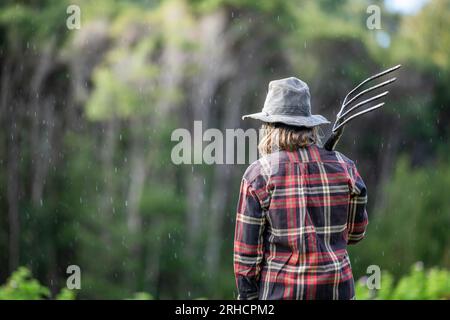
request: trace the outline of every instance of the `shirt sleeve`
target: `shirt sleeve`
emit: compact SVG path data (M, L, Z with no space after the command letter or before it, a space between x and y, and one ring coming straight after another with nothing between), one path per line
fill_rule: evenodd
M365 185L363 180L357 170L354 164L351 169L352 182L351 185L351 193L349 209L347 222L348 238L348 244L353 244L357 243L363 239L365 235L366 230L368 223L368 217L366 209L367 199L367 189Z
M259 290L258 283L260 272L260 268L263 257L263 235L265 223L265 216L257 195L253 187L243 178L240 189L240 194L237 209L236 224L234 242L234 270L239 300L248 300L257 299Z

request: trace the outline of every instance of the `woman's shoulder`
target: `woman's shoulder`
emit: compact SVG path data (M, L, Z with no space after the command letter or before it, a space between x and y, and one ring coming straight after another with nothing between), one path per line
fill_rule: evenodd
M252 183L257 177L261 175L262 171L262 165L260 161L262 159L258 159L249 165L245 171L243 177L247 182Z
M269 177L279 172L280 164L290 161L286 151L279 151L263 156L249 165L244 174L244 178L249 182L253 182L255 180L259 177L267 181Z
M324 162L341 162L346 163L353 166L354 164L353 160L352 160L344 154L340 152L335 150L331 151L325 149L321 147L317 147L318 152L319 150L321 160Z

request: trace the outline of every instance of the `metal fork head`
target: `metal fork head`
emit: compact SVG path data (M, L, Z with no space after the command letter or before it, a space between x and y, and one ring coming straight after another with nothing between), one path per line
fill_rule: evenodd
M400 68L401 64L388 69L372 76L363 81L359 84L347 94L341 106L341 108L337 115L336 119L331 132L335 132L340 129L349 122L360 116L378 109L384 105L384 101L373 106L365 109L354 114L350 114L354 111L375 101L385 97L390 91L386 91L359 102L358 99L377 89L384 87L396 81L395 77L375 85L364 90L358 91L362 86L368 83L394 71Z

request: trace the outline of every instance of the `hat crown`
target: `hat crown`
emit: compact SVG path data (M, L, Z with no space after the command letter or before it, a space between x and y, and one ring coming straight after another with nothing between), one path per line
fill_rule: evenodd
M269 84L268 93L264 104L263 111L271 115L279 115L302 116L306 117L311 116L310 94L308 85L301 80L295 77L286 78L272 81Z
M282 123L293 126L302 127L312 127L328 123L330 123L326 118L321 115L311 115L310 93L308 85L300 79L293 77L286 78L269 82L267 97L264 104L263 110L260 112L243 116L242 119L251 118L256 119L268 123Z

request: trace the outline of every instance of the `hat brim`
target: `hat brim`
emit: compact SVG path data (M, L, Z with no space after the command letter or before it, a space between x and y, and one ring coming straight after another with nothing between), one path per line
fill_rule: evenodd
M326 118L321 115L312 115L307 117L303 116L295 116L275 115L271 115L264 112L257 113L246 115L242 117L243 120L249 118L258 120L269 123L281 123L293 126L313 127L316 126L331 123Z

